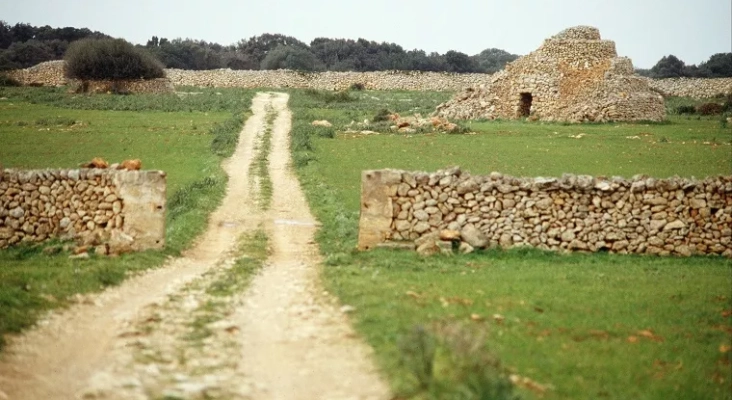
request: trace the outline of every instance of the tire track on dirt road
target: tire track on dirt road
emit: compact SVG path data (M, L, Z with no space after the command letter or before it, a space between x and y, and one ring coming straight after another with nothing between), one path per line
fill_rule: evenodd
M333 299L323 293L318 268L320 260L314 240L316 221L310 212L303 193L290 165L290 147L291 113L287 107L288 95L275 94L272 104L278 115L274 122L269 170L273 186L273 203L267 219L272 245L272 253L267 266L252 284L244 304L232 317L241 328L242 360L240 371L255 383L252 398L268 400L356 399L373 400L390 398L386 385L379 377L371 361L370 349L357 337Z

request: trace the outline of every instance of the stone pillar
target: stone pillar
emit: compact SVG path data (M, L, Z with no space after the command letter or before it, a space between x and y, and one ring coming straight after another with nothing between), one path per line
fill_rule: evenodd
M162 249L165 244L165 217L166 195L166 174L162 171L114 171L113 181L124 201L123 215L124 213L123 233L133 237L134 241L131 246L133 250Z
M393 216L393 206L391 196L395 195L402 176L401 171L391 170L367 170L362 172L361 203L360 210L359 233L358 246L359 250L368 250L385 241L390 237L391 227Z

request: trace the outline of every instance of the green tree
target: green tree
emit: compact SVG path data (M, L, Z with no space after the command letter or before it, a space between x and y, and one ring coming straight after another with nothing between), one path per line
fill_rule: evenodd
M13 42L13 38L12 34L10 30L10 26L4 21L0 20L0 49L7 49Z
M43 62L56 59L55 53L53 49L43 42L35 40L30 40L23 42L15 42L8 48L7 53L8 58L12 63L16 64L18 68L26 68L37 64Z
M306 44L293 37L287 36L280 34L271 34L267 33L262 35L252 37L245 41L241 40L237 45L237 50L245 57L253 62L258 66L260 65L269 52L280 46L290 46L300 48L309 49Z
M143 48L137 48L131 44L121 39L85 39L71 43L65 55L66 65L66 74L68 78L99 80L146 79L159 78L164 76L163 66L158 60Z
M515 60L520 56L512 54L500 49L492 48L484 50L480 53L472 57L476 63L480 72L490 73L494 73L505 68L505 65Z
M683 72L685 65L685 63L673 55L668 55L670 56L665 56L655 65L651 68L651 72L654 78L663 78L680 77L684 75Z
M699 64L699 69L707 72L707 75L711 77L732 77L732 53L718 53L713 55L706 62Z
M467 54L451 50L445 53L445 59L450 68L451 72L465 73L478 71L478 67L474 60L470 58Z
M265 70L284 69L303 71L316 71L325 69L323 65L312 52L305 48L286 45L281 45L268 52L267 56L263 60L260 67Z

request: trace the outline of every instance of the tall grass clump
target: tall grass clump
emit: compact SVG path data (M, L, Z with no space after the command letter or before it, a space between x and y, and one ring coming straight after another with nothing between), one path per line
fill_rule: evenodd
M65 55L65 73L68 78L86 80L113 80L162 78L164 74L162 63L144 49L137 48L123 39L84 39L71 43Z
M0 87L17 87L22 85L18 82L18 81L3 73L0 73Z
M414 395L427 394L428 398L443 399L518 400L518 396L514 394L514 384L510 381L508 372L486 346L485 328L471 327L453 322L436 325L435 329L428 329L421 325L417 325L399 339L400 363L413 375L418 392Z
M244 120L244 115L241 113L236 113L230 118L221 123L215 125L210 132L214 137L211 144L211 151L215 154L222 157L228 157L232 155L237 144L239 136L239 132L243 126Z

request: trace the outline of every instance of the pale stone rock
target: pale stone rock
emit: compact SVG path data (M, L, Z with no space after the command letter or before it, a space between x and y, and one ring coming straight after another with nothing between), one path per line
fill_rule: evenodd
M561 240L564 242L572 242L576 237L574 231L568 229L561 233Z
M487 236L473 225L471 224L463 226L460 232L462 239L469 244L475 248L484 248L488 246L489 240Z
M679 220L675 220L665 225L663 229L665 231L680 229L685 228L686 226L683 221Z
M428 222L422 221L420 221L414 226L413 231L421 234L427 231L431 228L431 226Z

